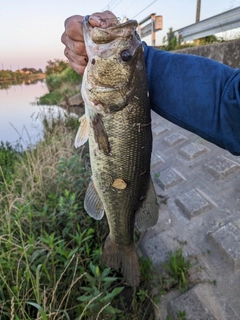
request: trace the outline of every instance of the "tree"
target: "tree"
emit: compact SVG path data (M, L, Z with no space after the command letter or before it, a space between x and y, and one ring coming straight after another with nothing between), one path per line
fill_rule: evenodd
M46 75L55 74L53 73L58 74L62 72L64 70L69 66L68 62L66 62L62 60L58 59L54 59L54 61L51 60L47 61L47 65L45 71Z
M170 26L169 31L167 34L167 39L165 36L163 39L164 47L163 49L167 51L170 51L178 48L181 44L181 38L179 38L174 34L172 26L171 28Z

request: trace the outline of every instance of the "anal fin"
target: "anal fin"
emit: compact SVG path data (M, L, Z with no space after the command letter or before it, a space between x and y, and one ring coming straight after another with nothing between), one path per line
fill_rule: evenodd
M150 182L149 187L146 194L146 197L142 202L140 206L135 215L135 220L136 226L139 231L145 231L149 228L154 226L157 223L159 214L158 212L159 210L159 205L158 205L156 193L154 188L152 180L150 178Z
M103 204L94 186L94 184L92 180L91 180L87 189L84 201L84 207L86 211L90 216L96 220L101 220L104 215L104 209Z
M130 286L135 287L139 285L140 281L140 272L139 261L134 244L133 244L128 247L121 246L114 243L110 238L110 236L108 236L105 242L101 260L103 264L109 267L116 269L120 269L122 274L124 278Z

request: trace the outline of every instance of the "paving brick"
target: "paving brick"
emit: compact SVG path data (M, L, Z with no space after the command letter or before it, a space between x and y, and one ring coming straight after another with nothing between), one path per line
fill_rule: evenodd
M151 157L151 167L153 168L157 165L159 165L163 163L164 163L164 162L163 158L159 155L153 153Z
M170 229L168 230L160 233L160 234L153 230L147 234L144 238L144 239L145 240L140 242L140 249L143 254L149 258L150 258L154 267L161 265L167 260L171 251L175 251L179 246L179 244L176 239L176 236L174 240L174 234L175 234L173 230Z
M227 176L240 168L240 166L237 164L223 157L218 156L217 158L214 158L210 160L205 163L204 168L214 176L219 179L221 179Z
M155 126L152 130L153 134L157 135L158 136L168 131L169 131L169 129L160 125Z
M240 269L240 229L233 223L231 222L221 227L212 233L209 234L209 238L210 240L217 248L223 255L223 256L227 262L231 265L233 271L239 271Z
M187 219L191 220L194 217L212 208L213 204L206 199L201 193L195 189L191 189L191 190L179 196L174 200L177 205L181 210Z
M240 297L236 297L233 301L230 301L230 304L231 308L235 314L235 317L231 319L240 319Z
M229 154L229 152L200 139L195 135L170 123L152 112L153 126L153 163L155 167L152 174L158 194L164 193L168 198L166 206L168 210L168 214L164 216L157 226L147 231L141 242L142 251L153 263L155 270L160 276L163 264L168 257L170 251L174 251L179 247L180 241L186 240L188 244L183 247L184 254L190 254L197 261L196 266L189 271L188 279L191 284L199 283L201 287L197 285L188 292L183 294L174 289L162 298L158 309L159 319L163 320L167 319L168 309L175 312L172 319L177 319L176 312L180 310L186 310L186 320L204 320L208 319L229 320L240 320L240 248L240 169L240 158ZM158 183L155 182L159 172L160 174ZM216 286L207 281L216 281ZM203 283L208 284L208 287L202 288ZM160 206L159 217L163 214ZM184 181L179 181L178 176L182 177ZM204 273L199 276L198 269ZM169 303L174 300L174 305ZM190 242L192 247L188 249ZM205 254L210 251L210 255Z
M240 219L235 221L234 220L234 224L240 229Z
M184 178L175 171L175 170L171 168L165 170L160 173L160 177L156 179L155 180L158 185L164 190L165 190L178 184L183 181L184 181Z
M178 133L172 133L172 134L164 138L163 141L167 143L171 147L176 145L181 142L186 140L187 138L184 136Z
M200 284L173 300L169 303L168 308L169 314L176 318L179 311L185 311L186 315L186 319L191 320L223 320L224 318L222 311L219 305L217 300L211 295L213 294L210 285L202 285Z
M209 151L211 150L202 145L197 143L191 143L185 146L186 147L181 148L179 152L183 156L188 160L192 160Z

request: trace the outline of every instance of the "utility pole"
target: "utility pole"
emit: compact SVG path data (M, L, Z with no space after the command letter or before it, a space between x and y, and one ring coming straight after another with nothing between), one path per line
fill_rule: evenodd
M201 5L201 0L197 0L196 16L196 23L200 21L200 17Z

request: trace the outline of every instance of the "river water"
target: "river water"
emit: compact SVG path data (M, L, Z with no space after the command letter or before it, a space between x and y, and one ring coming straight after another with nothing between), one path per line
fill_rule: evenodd
M32 83L10 84L5 84L0 86L0 141L7 142L14 146L20 142L24 149L25 148L30 145L35 145L42 137L42 125L40 119L40 115L44 112L48 112L51 108L55 112L61 109L56 106L49 108L48 106L40 106L36 105L36 99L48 92L46 85L43 79Z

